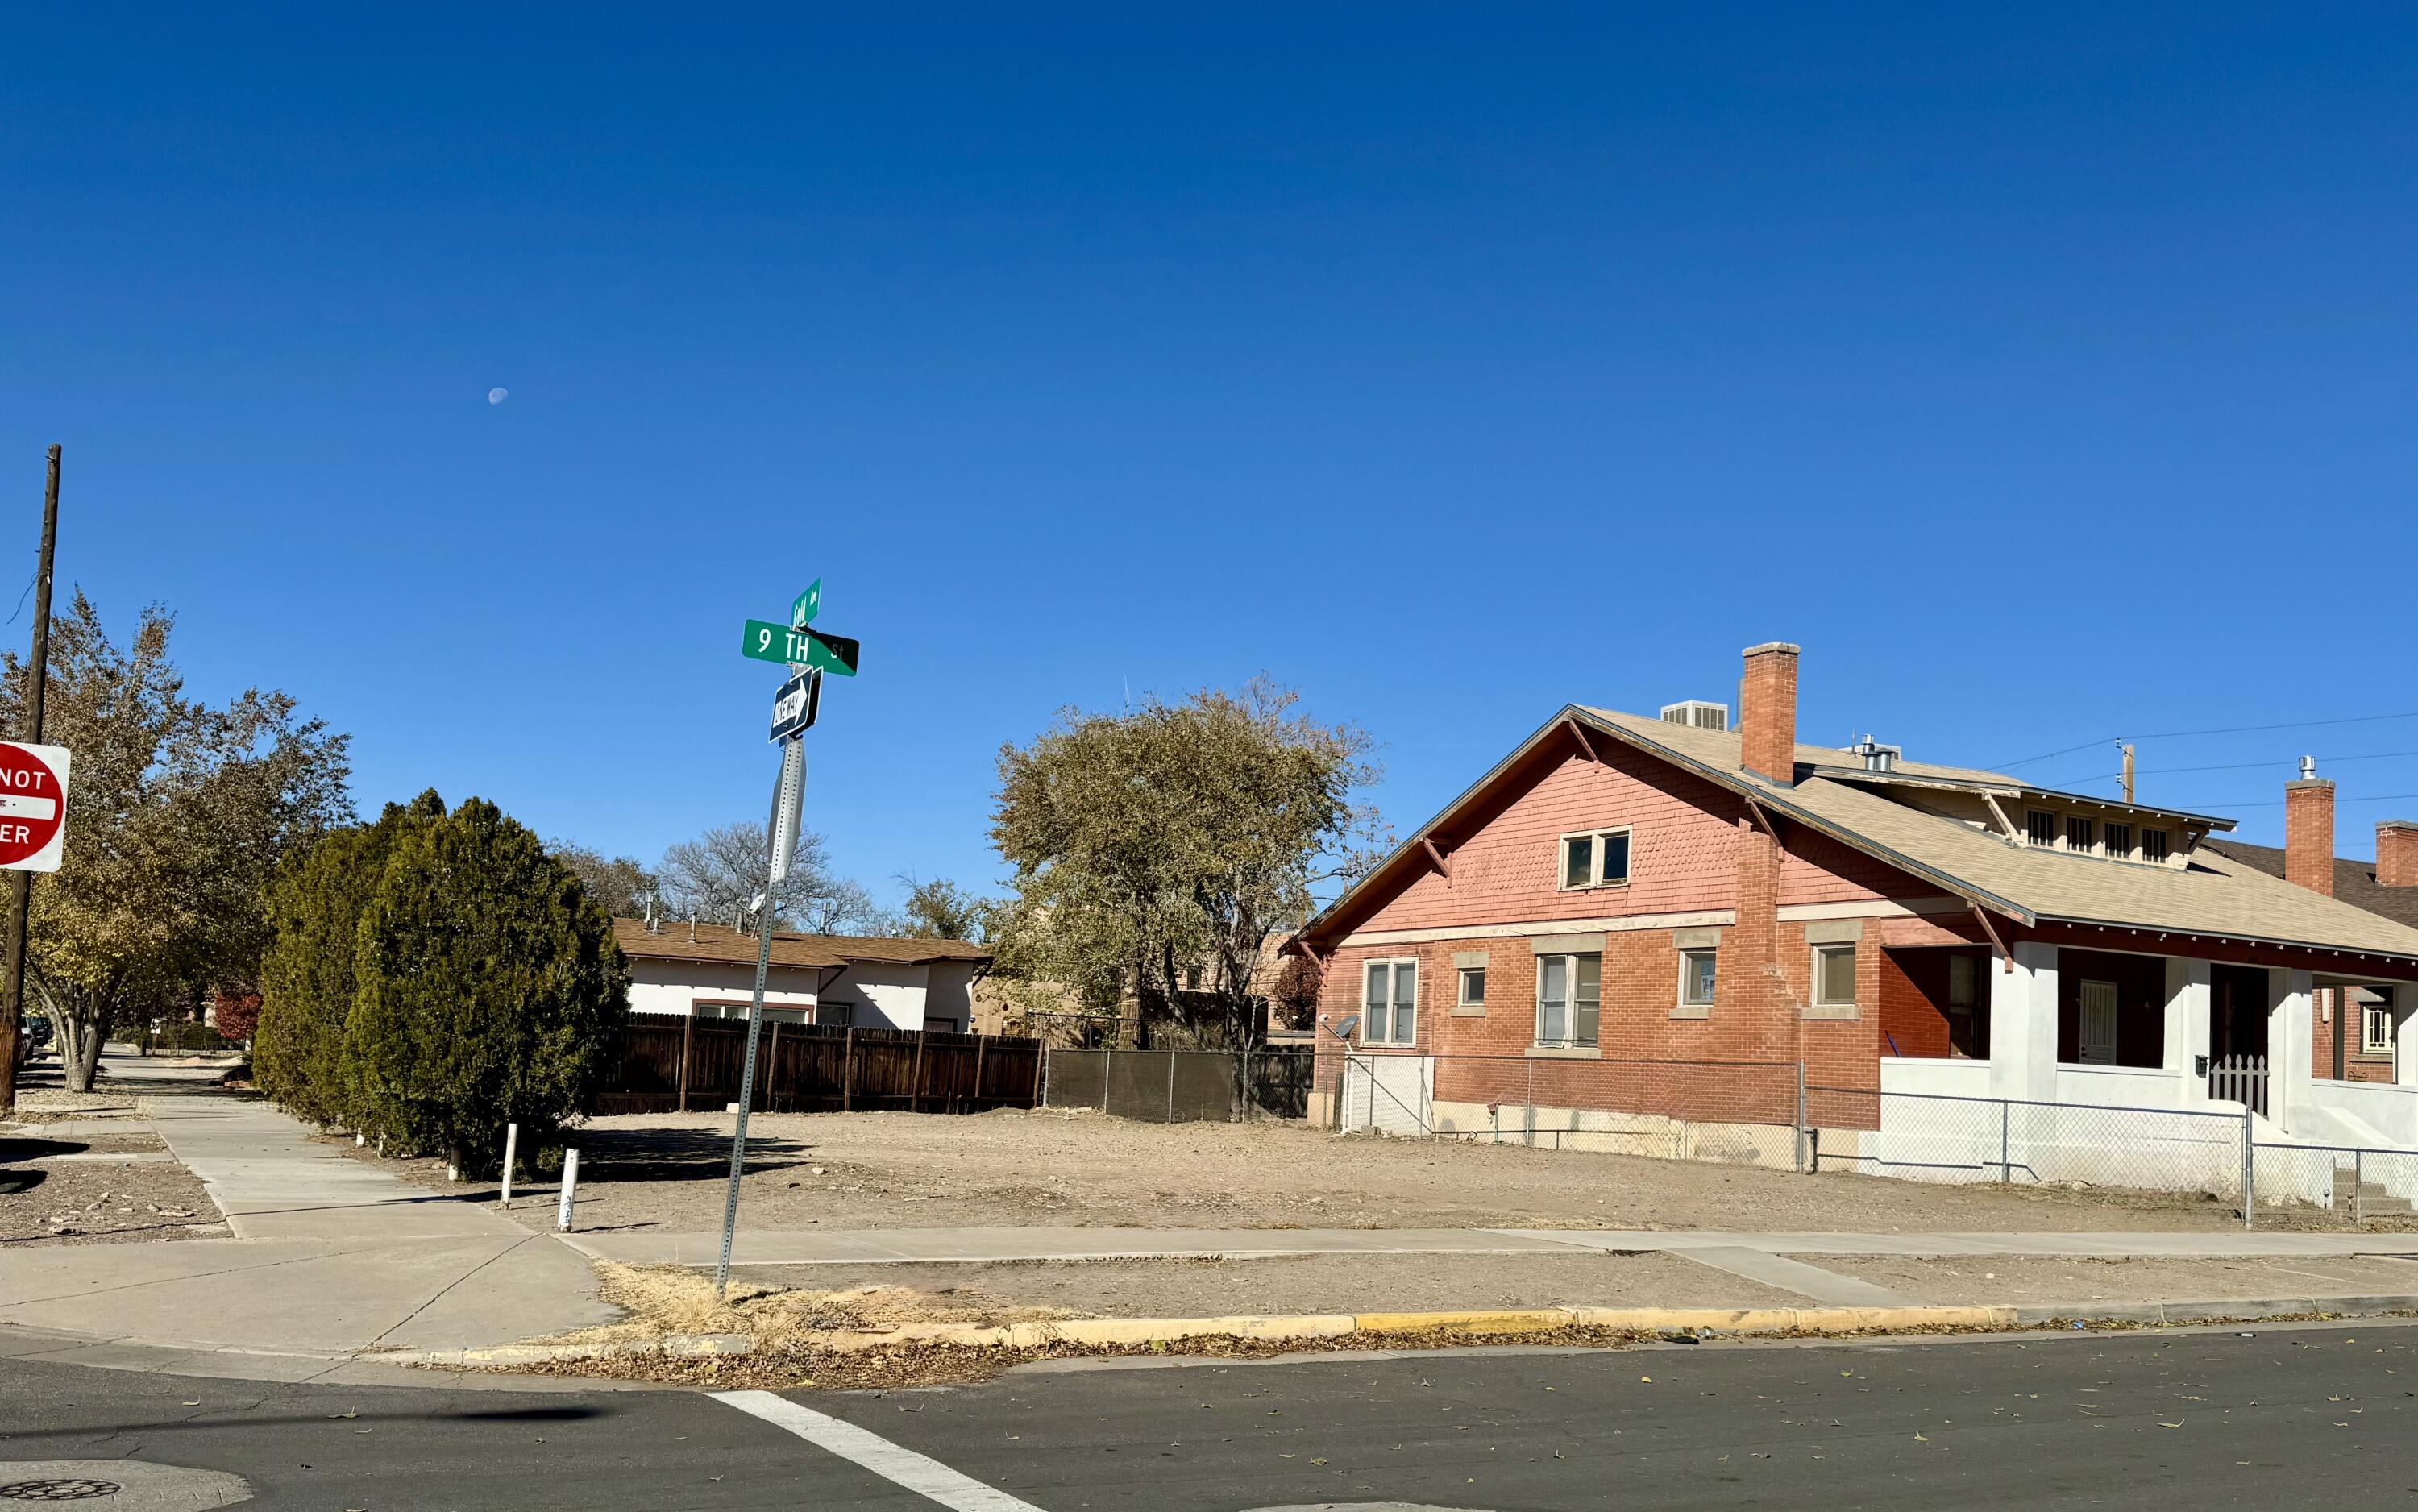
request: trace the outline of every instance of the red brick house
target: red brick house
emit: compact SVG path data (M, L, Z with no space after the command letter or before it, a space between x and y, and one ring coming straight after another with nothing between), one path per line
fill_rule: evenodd
M2037 787L2002 773L1914 762L1871 741L1851 751L1796 741L1798 647L1774 642L1746 650L1737 729L1718 704L1674 705L1661 719L1568 705L1303 929L1291 946L1324 966L1322 1051L1366 1067L1357 1105L1327 1110L1343 1122L1480 1130L1543 1107L1571 1111L1573 1125L1668 1135L1670 1152L1788 1163L1799 1066L1815 1093L1813 1123L1844 1132L1884 1128L1882 1092L2215 1112L2252 1107L2273 1138L2418 1146L2418 1061L2400 1045L2400 1076L2364 1089L2311 1077L2317 991L2364 988L2405 1041L2418 977L2418 927L2337 900L2294 869L2289 879L2208 843L2230 819ZM2332 857L2332 785L2311 781L2288 793L2295 852ZM1351 1102L1354 1082L1337 1076L1321 1081Z

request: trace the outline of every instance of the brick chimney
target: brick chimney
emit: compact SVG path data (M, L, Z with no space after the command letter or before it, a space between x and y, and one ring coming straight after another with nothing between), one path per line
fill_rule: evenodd
M2384 820L2377 824L2377 880L2380 885L2391 887L2418 887L2418 820Z
M1746 769L1783 786L1794 785L1798 671L1800 647L1785 642L1768 642L1746 649L1740 695L1741 760Z
M2286 875L2288 881L2329 896L2334 894L2334 785L2329 780L2316 777L2314 758L2302 757L2300 778L2286 784Z

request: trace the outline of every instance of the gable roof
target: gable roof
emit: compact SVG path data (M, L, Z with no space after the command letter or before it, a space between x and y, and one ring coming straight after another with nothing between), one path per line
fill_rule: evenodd
M772 963L785 967L839 969L862 963L913 965L943 961L989 962L993 955L987 947L958 940L919 938L826 936L777 932L772 938ZM753 965L759 953L759 937L712 924L666 924L651 934L642 919L615 918L615 934L624 955L632 958Z
M2418 961L2418 928L2295 886L2235 857L2201 847L2186 869L2159 868L2030 848L1886 796L1891 775L2012 794L2050 794L1996 772L1901 762L1892 774L1866 772L1850 752L1799 744L1797 764L1814 772L1785 787L1742 768L1738 732L1706 730L1644 716L1569 705L1304 928L1301 939L1326 940L1414 863L1423 863L1438 830L1563 744L1610 739L1693 773L1776 817L1794 820L1980 908L2028 925L2045 922L2138 928L2249 942L2310 946ZM2133 805L2139 814L2230 829L2230 821ZM2103 799L2058 794L2105 808L2125 808Z
M2418 887L2387 887L2377 881L2375 863L2352 858L2335 858L2334 897L2342 902L2418 928ZM2227 840L2208 842L2227 856L2272 877L2286 877L2286 851L2282 848Z

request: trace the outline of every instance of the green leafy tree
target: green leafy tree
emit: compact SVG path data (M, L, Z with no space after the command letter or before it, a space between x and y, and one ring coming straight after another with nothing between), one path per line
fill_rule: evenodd
M896 924L900 932L909 937L947 939L980 943L987 940L993 902L971 893L945 878L920 882L911 872L896 878L909 892Z
M1118 990L1183 1022L1199 1041L1242 1039L1258 1017L1250 973L1269 936L1305 922L1321 889L1367 868L1379 842L1373 812L1353 800L1374 776L1368 736L1354 725L1323 725L1296 710L1298 695L1262 678L1236 694L1208 689L1172 706L1152 699L1124 714L1085 716L1070 711L1029 746L1002 748L992 838L1014 871L1015 897L993 939L998 974L1031 984L1056 984L1093 1002ZM1201 988L1174 996L1195 971Z
M416 1149L441 1152L465 1168L487 1168L497 1159L506 1123L518 1123L532 1148L578 1115L607 1071L628 1012L628 971L605 911L532 833L485 801L471 799L445 817L412 826L400 836L358 926L355 1004L344 1031L362 1123Z
M52 629L44 739L73 752L62 869L34 880L28 915L28 995L54 1022L69 1090L87 1091L108 1032L153 1016L177 1016L217 985L250 979L270 937L265 896L281 859L350 818L346 738L300 716L285 694L250 689L220 707L188 697L168 652L173 617L156 604L143 610L125 647L111 641L93 604L80 590ZM0 727L23 729L30 669L20 657L0 654Z
M296 1114L320 1123L353 1123L358 1100L345 1054L345 1026L357 999L356 958L360 920L382 880L387 863L403 834L418 824L445 816L445 804L432 788L407 805L389 804L376 822L338 830L285 860L269 893L268 909L273 938L261 964L262 1012L254 1035L253 1077L261 1091Z

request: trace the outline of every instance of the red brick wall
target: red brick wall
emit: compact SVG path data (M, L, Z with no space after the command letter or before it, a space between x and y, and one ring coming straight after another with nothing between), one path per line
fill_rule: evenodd
M1430 870L1356 925L1355 932L1449 927L1722 909L1730 906L1733 868L1731 815L1737 801L1712 786L1624 747L1607 752L1610 765L1599 765L1574 755L1449 851L1449 878ZM1565 892L1557 889L1560 834L1622 825L1631 829L1630 882L1626 886Z
M2391 1084L2395 1079L2394 1057L2389 1053L2371 1055L2362 1052L2364 1006L2353 1000L2348 989L2319 987L2312 1016L2312 1075L2319 1079L2334 1079L2335 1039L2340 1038L2343 1056L2342 1080ZM2330 1015L2323 1010L2330 1001L2333 1009Z

